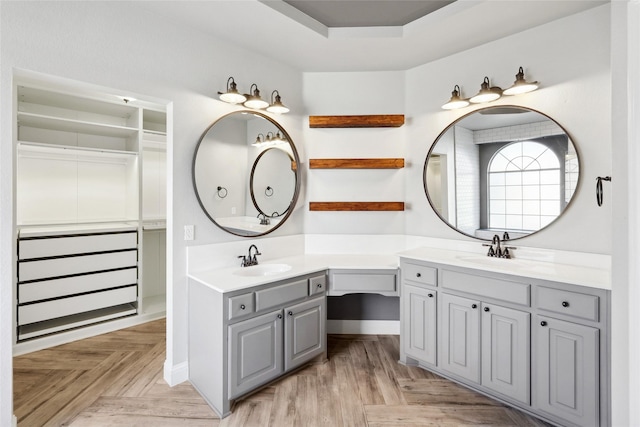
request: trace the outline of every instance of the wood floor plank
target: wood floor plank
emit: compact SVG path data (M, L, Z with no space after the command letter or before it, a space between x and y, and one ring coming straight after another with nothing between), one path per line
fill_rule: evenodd
M328 361L317 368L317 382L318 416L316 425L320 426L335 427L343 427L342 414L342 407L338 384L340 379L336 378L335 365Z
M396 425L400 424L410 426L452 425L461 426L484 425L501 426L513 426L513 421L503 407L473 406L469 405L453 407L445 406L387 405L365 405L366 418L369 426L384 425Z
M475 405L502 406L500 403L483 395L445 379L411 379L399 379L398 382L407 403L411 405Z
M399 365L399 336L373 335L328 336L328 359L321 357L253 394L235 402L232 414L221 421L188 381L170 388L163 378L166 321L161 320L14 358L14 406L20 427L63 426L84 427L130 426L171 427L185 426L230 427L327 427L454 426L489 424L497 426L549 427L549 425L518 410L505 407L494 401L420 368Z

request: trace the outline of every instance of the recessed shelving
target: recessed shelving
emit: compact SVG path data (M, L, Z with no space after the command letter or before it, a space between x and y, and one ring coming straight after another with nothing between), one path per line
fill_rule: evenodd
M343 158L337 158L335 159L309 159L309 165L310 169L399 169L404 167L404 158L373 158L365 159Z
M404 202L309 202L309 210L312 211L404 211Z
M309 128L356 128L395 127L401 127L404 123L404 115L398 114L393 115L348 115L326 116L309 116Z

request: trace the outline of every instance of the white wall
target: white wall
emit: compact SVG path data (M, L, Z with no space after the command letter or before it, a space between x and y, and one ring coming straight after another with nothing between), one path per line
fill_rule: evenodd
M139 9L134 2L1 2L0 101L3 107L0 113L0 208L0 347L0 425L9 425L11 410L11 349L13 253L12 138L12 77L14 69L24 69L64 77L136 94L139 100L147 96L170 102L169 113L174 115L167 132L174 138L168 149L170 187L167 198L173 198L173 208L168 217L167 245L173 248L173 258L169 260L168 293L168 342L168 365L172 367L186 361L186 245L197 245L238 239L220 230L209 221L199 207L192 187L190 170L193 152L201 134L212 121L237 108L216 100L218 90L224 89L228 77L233 75L241 90L247 90L252 83L257 83L264 95L277 88L293 112L302 110L301 73L282 64L181 26L170 20ZM301 138L301 117L291 113L275 120L280 121L295 141ZM299 234L302 230L302 214L298 209L289 222L276 231L276 235ZM182 229L185 224L194 224L196 239L192 242L181 241Z
M538 27L407 71L406 76L406 109L411 125L407 127L406 156L415 167L406 169L406 200L412 207L405 216L407 234L458 239L466 239L448 227L433 213L424 195L422 184L422 164L431 144L448 124L477 107L448 111L440 109L455 84L461 85L463 96L472 96L478 91L484 76L488 76L492 84L506 88L513 83L519 66L524 67L527 78L541 81L541 90L516 97L505 97L489 105L514 104L532 108L548 114L568 131L580 154L582 179L574 200L562 217L545 230L519 241L524 246L610 254L612 244L610 233L612 222L611 202L597 208L594 193L595 177L609 175L611 171L611 91L609 57L609 5L601 7Z

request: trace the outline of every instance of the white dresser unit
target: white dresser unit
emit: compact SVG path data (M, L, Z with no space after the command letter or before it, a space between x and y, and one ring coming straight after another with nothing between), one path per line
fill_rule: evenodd
M110 91L78 83L37 75L24 75L16 79L15 93L16 199L16 249L18 270L15 291L17 306L15 314L16 343L132 315L145 315L149 320L165 315L165 238L164 234L166 205L166 114L164 106L116 95Z

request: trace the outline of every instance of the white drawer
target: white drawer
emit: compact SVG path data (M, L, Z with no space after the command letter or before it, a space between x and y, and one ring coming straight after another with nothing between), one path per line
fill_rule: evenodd
M137 232L128 232L126 233L117 233L58 237L53 237L19 240L19 251L18 255L20 260L37 258L52 257L66 255L71 255L137 248Z
M259 311L270 308L283 305L289 302L304 298L308 296L308 280L306 279L274 287L261 290L255 293L256 307L256 311Z
M599 315L599 300L598 296L539 286L536 291L536 300L537 308L557 313L559 313L590 320L598 321Z
M135 302L137 298L137 285L123 288L72 297L65 298L22 306L18 307L18 324L23 325L99 309L122 304Z
M137 268L128 268L128 269L105 272L43 281L33 282L19 285L18 296L18 300L19 304L70 295L135 284L137 283Z
M530 285L525 283L515 282L473 274L461 273L443 269L441 273L441 286L445 288L477 295L486 298L490 298L522 305L530 306Z
M437 268L427 267L422 265L405 262L401 263L402 279L404 280L408 280L419 283L432 286L437 286Z
M87 273L120 268L133 267L137 267L137 250L130 250L128 251L89 255L68 257L31 261L23 261L18 263L18 278L19 282L49 278L77 274Z
M330 295L341 295L353 293L375 293L390 296L397 295L396 270L392 270L348 271L332 270L330 274Z

